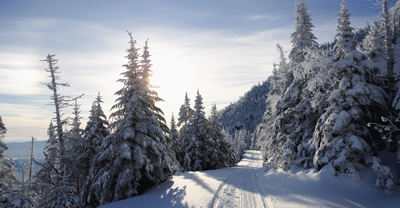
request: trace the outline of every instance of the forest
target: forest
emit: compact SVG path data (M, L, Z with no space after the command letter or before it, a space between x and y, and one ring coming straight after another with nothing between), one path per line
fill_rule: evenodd
M400 162L400 154L397 137L400 130L400 100L398 60L399 50L397 46L400 36L400 1L395 3L390 0L377 0L375 6L381 10L379 20L358 29L351 27L351 14L343 0L338 15L337 34L332 42L319 44L313 33L314 26L305 1L295 4L295 31L290 35L292 46L286 59L286 52L280 44L276 45L278 61L273 67L273 75L255 86L237 101L218 111L214 102L208 117L204 109L203 99L198 89L192 108L189 96L185 95L176 120L173 114L169 127L162 111L156 104L162 101L150 80L152 76L152 65L148 41L140 49L132 34L128 32L129 45L121 78L117 80L123 87L115 93L116 99L108 117L102 110L102 98L100 94L94 99L87 124L83 129L81 121L79 100L82 95L73 98L60 94L59 88L70 86L61 81L60 71L54 55L48 54L43 61L50 82L44 84L50 91L50 98L54 108L54 118L49 122L47 144L44 150L45 158L43 162L36 161L32 154L29 162L30 168L28 176L22 175L22 180L16 178L14 160L6 155L7 145L3 140L7 132L6 124L0 119L0 206L5 207L94 207L140 195L149 188L166 181L169 177L179 172L209 170L235 166L241 160L245 149L261 150L265 168L288 170L292 167L320 170L328 166L338 174L345 174L349 180L361 181L359 171L369 167L376 172L375 186L387 191L393 190L400 185L399 179L386 164L381 155L388 152ZM70 107L74 108L72 117L66 117L61 110ZM34 163L40 166L40 171L31 171Z

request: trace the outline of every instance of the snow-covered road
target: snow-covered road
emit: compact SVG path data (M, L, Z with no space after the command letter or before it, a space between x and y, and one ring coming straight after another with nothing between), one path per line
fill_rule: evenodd
M353 207L357 208L364 207L377 207L388 208L397 207L400 203L400 190L397 189L388 194L372 185L376 179L376 175L370 168L360 171L361 181L357 182L347 179L346 174L335 175L334 171L328 168L324 168L319 172L315 170L293 169L287 171L279 170L271 170L265 171L262 167L261 152L247 150L242 161L235 167L204 171L192 171L175 174L166 182L151 188L142 195L102 206L102 208L127 208L136 207L157 208L172 207L176 208L191 207L197 208L220 207L267 208L294 207L304 208L309 207L321 207L344 208Z
M210 207L216 208L225 207L268 207L268 201L266 195L262 190L259 185L258 177L259 173L259 170L262 166L262 157L260 151L246 151L243 160L234 168L238 169L230 175L219 187L211 203Z

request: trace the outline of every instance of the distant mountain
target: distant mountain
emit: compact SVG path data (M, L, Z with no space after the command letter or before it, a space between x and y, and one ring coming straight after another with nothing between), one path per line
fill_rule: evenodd
M4 154L12 158L23 159L27 159L28 157L27 155L31 146L31 142L9 142L11 143L7 143L7 145L9 149ZM46 141L35 141L34 144L34 154L35 159L44 159L43 150L46 144Z
M265 82L259 83L255 85L247 92L236 102L232 103L220 111L218 115L222 125L227 128L228 132L232 135L238 130L244 128L250 132L248 133L252 133L257 125L261 123L266 107L265 101L267 93L271 90L271 83L269 78Z

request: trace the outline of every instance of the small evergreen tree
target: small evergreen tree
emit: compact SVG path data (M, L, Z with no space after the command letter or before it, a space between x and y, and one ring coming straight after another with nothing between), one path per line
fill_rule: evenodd
M367 54L370 59L375 62L377 62L380 58L384 56L384 41L381 36L381 31L380 26L378 22L374 22L374 24L370 29L367 35L363 41L362 44L363 49Z
M183 160L181 150L182 146L178 130L177 130L175 122L174 115L172 114L170 125L170 132L171 148L175 155L177 159L181 164Z

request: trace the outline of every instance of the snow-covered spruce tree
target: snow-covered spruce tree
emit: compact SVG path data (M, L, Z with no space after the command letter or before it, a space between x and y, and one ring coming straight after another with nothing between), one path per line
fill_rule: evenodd
M248 132L246 129L236 130L233 140L233 145L235 158L236 162L238 162L243 158L244 150L246 149L246 145L245 141L248 136Z
M209 123L205 116L202 98L198 90L197 93L193 114L190 122L182 127L180 133L183 144L182 153L185 154L185 158L186 158L186 153L190 161L189 168L185 167L188 165L182 164L186 171L187 170L195 171L213 169L216 163L217 154L215 150L216 145L215 142L211 136L209 130ZM189 162L185 159L184 162Z
M339 4L341 4L341 8L339 11L338 20L337 33L336 37L338 41L336 43L337 50L336 58L338 59L342 59L344 55L350 52L351 51L355 50L356 44L357 44L354 38L354 33L351 31L355 30L350 26L350 15L351 15L348 11L346 4L347 2L344 0Z
M384 59L386 62L386 74L385 78L388 84L387 83L386 89L389 96L388 111L385 116L392 119L395 115L395 110L392 105L396 94L395 87L396 81L394 72L395 56L393 44L394 34L393 36L392 26L389 13L388 6L393 0L377 0L375 5L382 9L382 12L380 14L382 17L382 27L384 36L384 48L385 52L384 55ZM390 146L390 151L394 153L398 151L397 144L397 131L392 136Z
M289 59L294 62L299 63L303 61L305 53L304 49L309 48L313 48L318 47L318 43L315 40L317 39L312 32L312 28L315 26L311 22L311 15L309 15L307 11L308 7L305 4L304 0L300 4L296 2L295 11L295 31L291 35L292 50L291 50L289 55Z
M365 51L370 59L371 61L376 62L382 57L383 57L384 51L384 40L381 36L381 26L378 22L374 22L374 25L370 27L370 29L367 35L363 41L362 44L363 51Z
M191 109L190 104L190 99L188 97L187 93L185 93L185 97L184 104L181 105L179 112L179 114L177 126L181 126L183 124L187 124L190 120L193 114L193 109Z
M167 130L164 126L162 114L161 110L155 106L156 101L161 101L156 92L151 89L149 84L150 70L148 50L146 46L142 57L144 61L140 65L138 50L130 32L130 47L127 51L127 55L128 63L124 65L126 71L122 73L123 78L117 80L123 84L123 88L115 93L118 97L115 104L112 108L113 112L110 116L118 119L110 125L115 126L115 131L104 139L98 153L91 164L89 175L82 195L83 207L93 207L135 196L152 186L164 181L177 170L173 165L176 159L169 154L169 150L166 144L166 139L163 131Z
M37 163L37 164L41 165L41 169L38 171L34 177L37 182L38 193L41 199L39 201L39 207L55 207L56 204L61 206L60 200L68 204L72 207L76 207L78 204L78 198L76 190L71 186L69 179L70 175L66 175L67 170L60 170L61 164L60 165L61 157L60 159L59 141L52 122L51 121L47 132L49 137L44 151L45 158L43 164Z
M69 176L65 176L58 174L56 177L54 187L49 192L46 198L43 198L39 206L40 207L56 207L71 208L78 207L79 202L79 198L74 194L76 191L70 184L69 179L70 181Z
M38 207L38 205L34 198L29 196L30 191L31 192L28 188L28 187L31 183L31 181L25 181L25 176L24 168L22 165L22 181L17 181L12 183L12 188L11 186L12 193L8 198L6 203L1 203L0 201L0 205L5 208L29 208Z
M286 64L282 64L282 68L290 67L284 77L285 82L282 90L275 96L267 99L267 110L264 115L264 122L260 126L262 130L260 135L267 144L263 149L265 159L270 167L288 169L296 157L296 148L302 141L304 136L309 134L313 121L309 116L315 112L310 109L310 104L308 98L312 96L306 93L306 86L314 75L314 69L310 70L305 69L302 64L306 58L308 60L315 55L315 53L318 49L316 38L312 33L313 24L311 22L311 18L307 11L304 1L300 4L296 3L295 16L295 32L291 35L293 47L289 55L290 65L285 67ZM275 107L270 105L276 103ZM282 54L280 48L277 49ZM281 57L281 63L283 62Z
M88 122L83 132L84 135L82 143L81 157L79 161L80 165L81 171L83 171L82 176L82 181L84 184L89 173L90 164L93 160L95 156L100 150L101 144L105 137L109 135L110 133L108 129L109 123L106 116L102 110L101 103L103 103L102 98L99 93L92 105Z
M342 49L348 53L343 53L342 58L336 61L329 72L333 80L332 85L334 89L329 95L329 105L323 115L318 119L312 139L308 143L309 147L308 153L313 156L313 165L317 170L330 163L337 171L348 173L348 177L356 180L360 178L356 170L362 165L370 165L371 159L373 142L371 137L367 128L367 123L371 120L372 110L381 109L386 105L387 94L375 84L379 81L376 77L377 70L372 62L368 60L366 55L354 50L350 50L355 46L348 45L349 49ZM341 11L345 11L346 4L342 4ZM344 37L338 33L337 37ZM341 29L337 31L341 34Z
M183 158L181 150L182 146L180 136L175 123L174 115L172 114L170 125L170 132L169 136L171 141L171 148L175 155L177 160L180 162L178 163L183 163Z
M312 160L313 156L308 151L309 146L308 142L312 137L316 123L319 118L324 112L329 103L325 100L329 99L327 93L332 90L332 82L328 73L329 69L333 66L332 57L335 53L335 51L320 48L322 49L307 49L307 55L302 63L291 67L298 67L302 70L293 70L293 80L291 84L281 97L274 94L268 94L267 99L267 111L265 112L264 121L258 127L258 134L259 140L265 141L261 148L265 160L268 167L288 169L292 165L302 166L306 168L312 167ZM276 105L271 105L274 101ZM275 102L278 98L279 102Z
M265 104L265 110L263 116L262 122L260 122L253 134L256 133L257 137L257 141L259 148L263 153L264 157L266 156L265 147L264 143L271 141L275 137L274 128L274 123L277 117L278 113L277 104L281 98L283 93L285 93L289 83L293 82L292 74L287 74L290 68L290 65L286 63L286 57L285 59L283 48L277 43L277 49L279 54L280 64L274 65L279 67L276 74L272 79L277 81L272 86L271 90L264 96L266 97Z
M84 95L82 95L72 99L74 101L73 108L73 117L71 125L71 129L69 131L67 135L65 160L68 161L69 166L67 175L69 175L69 181L73 187L76 191L75 195L79 197L79 194L82 189L83 184L85 183L84 178L86 176L82 166L82 159L83 157L82 152L83 152L82 148L83 140L82 135L83 137L83 131L80 127L81 123L81 118L79 109L81 105L76 101Z
M55 128L52 121L51 121L48 128L47 133L49 137L47 141L46 140L46 145L43 151L45 158L43 164L37 163L37 164L41 165L41 169L36 173L34 177L38 185L38 194L41 195L41 198L45 198L49 191L50 191L54 188L56 181L56 177L59 173L59 162L60 158L59 151L59 146L58 141L56 137Z
M0 118L0 205L4 205L11 196L4 195L10 190L10 185L12 185L12 182L17 180L17 179L14 173L15 164L13 161L13 159L3 153L8 149L8 147L5 142L4 144L3 138L4 138L7 131L7 130L4 124L1 115Z
M182 149L182 155L184 156L184 160L182 166L186 170L194 171L215 169L233 165L229 155L231 150L222 133L222 128L218 127L217 123L212 124L205 116L202 98L198 90L197 95L195 100L194 111L189 123L183 126L180 130L180 134L183 146ZM216 111L211 118L216 119ZM190 158L190 166L188 164ZM221 146L225 145L225 147Z
M390 167L385 166L380 164L380 159L376 157L372 157L372 164L373 162L372 168L377 174L377 178L374 184L373 185L377 187L381 187L385 189L390 191L393 190L395 185L397 181L394 177L389 168Z
M209 121L211 125L211 134L212 138L216 141L217 146L219 146L218 157L218 162L217 167L229 167L234 166L235 162L236 163L235 159L233 146L231 144L227 139L226 141L226 137L223 132L222 126L218 118L218 113L217 108L215 103L213 103L211 108L211 112L210 114Z

